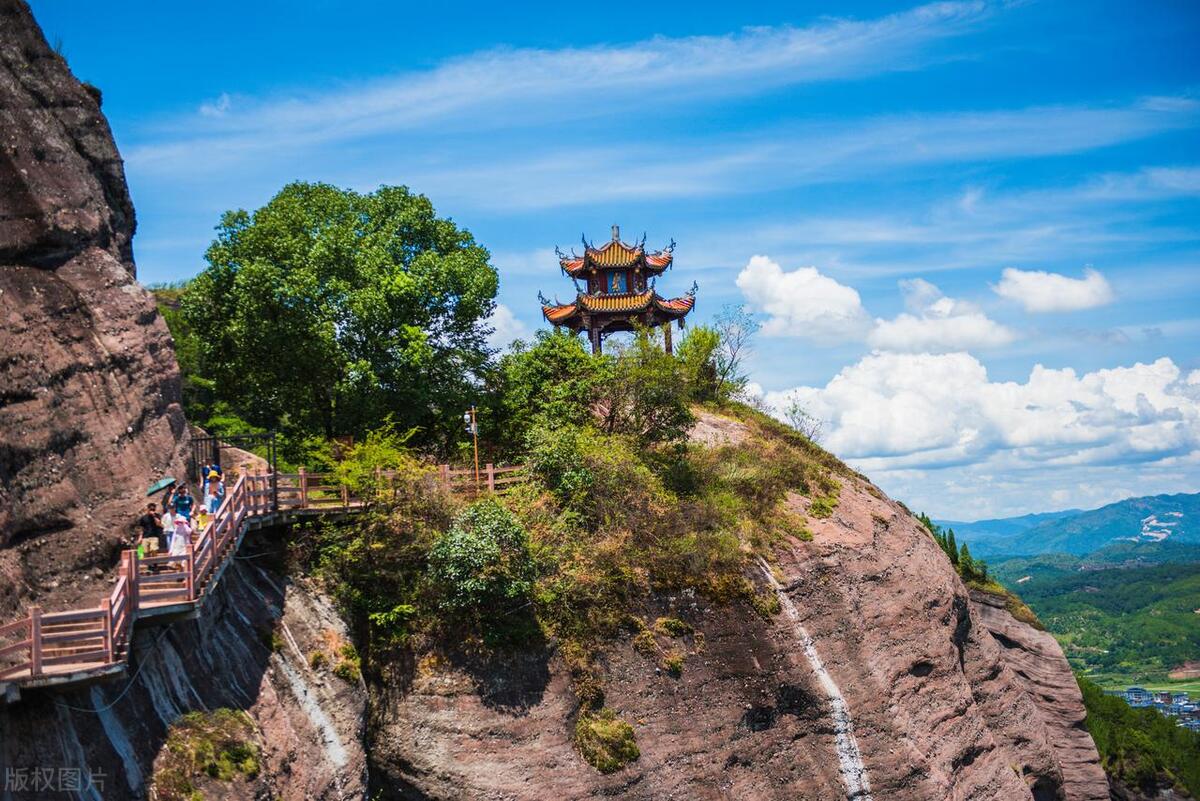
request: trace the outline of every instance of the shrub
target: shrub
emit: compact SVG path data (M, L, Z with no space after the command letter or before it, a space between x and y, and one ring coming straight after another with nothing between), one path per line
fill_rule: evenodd
M768 591L754 594L751 599L751 605L761 617L768 620L772 617L780 613L782 608L778 595L774 592Z
M309 664L311 669L318 670L327 666L329 661L327 655L322 651L313 651L309 657Z
M838 504L838 497L835 495L828 495L814 498L809 508L809 512L813 518L830 518Z
M659 617L654 624L654 630L658 633L664 636L675 637L681 637L693 633L695 629L689 624L676 618L666 617Z
M452 612L478 617L485 613L502 613L512 609L532 592L534 572L527 533L506 508L492 498L472 504L456 516L448 532L435 543L429 556L431 578L439 593L442 607Z
M635 652L645 657L655 657L658 653L659 649L653 633L650 629L643 629L632 639L632 646Z
M251 780L259 774L259 747L253 742L254 726L247 713L229 709L218 709L211 712L191 712L182 716L169 728L165 745L165 756L161 758L152 780L154 793L160 801L191 801L201 794L195 783L203 777L229 783L241 775Z
M663 667L671 676L676 677L681 676L684 665L684 655L678 651L672 651L665 655L663 662Z
M613 773L625 765L639 758L640 754L632 726L616 716L614 712L606 708L593 712L581 712L577 721L574 734L574 742L582 757L603 774Z
M342 658L334 668L333 673L340 678L349 683L357 683L361 675L361 662L356 658L354 659Z

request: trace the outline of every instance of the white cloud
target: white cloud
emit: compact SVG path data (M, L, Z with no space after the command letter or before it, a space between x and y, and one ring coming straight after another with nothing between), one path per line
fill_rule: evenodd
M204 117L221 117L226 115L230 109L232 104L230 95L227 93L223 93L214 101L208 102L201 104L198 110L199 114Z
M736 284L752 306L766 314L767 319L763 326L763 334L771 336L792 336L828 343L861 340L871 324L857 291L821 273L815 267L802 267L789 272L766 256L754 255L737 277Z
M506 348L514 339L528 339L532 333L526 324L516 317L510 308L503 304L497 304L491 316L486 320L486 324L494 330L488 339L489 345L495 348Z
M1200 453L1200 370L1185 375L1170 358L1078 375L1073 369L1055 370L1036 365L1025 383L991 381L983 364L968 353L928 354L874 353L841 370L825 387L804 387L766 394L767 403L781 410L792 397L826 423L825 446L867 472L924 469L986 463L1005 464L1010 469L1153 463Z
M891 320L878 319L867 338L868 344L877 349L914 352L925 351L939 352L967 349L997 347L1011 343L1015 338L1014 332L989 318L976 306L970 302L947 297L932 283L919 278L900 282L907 306L912 313L903 313Z
M1111 287L1102 274L1091 268L1085 269L1083 279L1072 278L1061 274L1042 271L1027 271L1009 267L1003 271L1001 281L994 287L994 291L1001 296L1019 303L1029 312L1049 312L1072 311L1096 307L1112 302L1115 297Z

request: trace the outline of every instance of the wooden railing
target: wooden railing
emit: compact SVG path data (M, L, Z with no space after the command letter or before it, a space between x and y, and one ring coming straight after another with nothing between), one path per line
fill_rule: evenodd
M122 551L113 591L95 608L46 614L38 607L30 608L28 617L0 627L0 682L62 684L85 681L125 662L135 619L184 613L202 605L235 551L250 523L291 516L352 513L366 508L372 500L358 497L331 474L309 473L302 469L297 474L242 473L204 529L195 533L184 554L139 556L132 550ZM452 492L471 495L487 492L502 493L526 479L524 466L496 467L490 464L478 471L441 465L431 479ZM395 472L376 471L376 491L385 499L397 483Z

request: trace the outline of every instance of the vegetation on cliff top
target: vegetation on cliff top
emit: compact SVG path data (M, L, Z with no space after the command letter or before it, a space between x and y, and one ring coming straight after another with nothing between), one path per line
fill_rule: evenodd
M312 528L295 542L294 555L323 579L356 628L365 673L382 677L435 651L483 658L514 646L537 648L554 642L571 675L581 709L575 740L583 756L603 771L637 753L631 730L606 704L600 649L616 638L648 632L656 663L668 675L679 675L703 643L684 620L656 615L656 597L687 590L716 603L745 603L766 616L777 610L753 583L752 560L785 535L807 535L803 520L784 503L791 491L833 503L847 468L798 433L750 408L729 402L723 412L740 418L744 434L740 441L712 446L693 445L686 440L698 393L680 358L665 354L650 332L608 355L595 357L572 335L544 334L501 359L488 403L489 423L522 448L531 479L503 496L470 503L437 490L395 429L373 433L373 447L349 452L347 475L370 478L373 459L403 462L394 496L352 524Z

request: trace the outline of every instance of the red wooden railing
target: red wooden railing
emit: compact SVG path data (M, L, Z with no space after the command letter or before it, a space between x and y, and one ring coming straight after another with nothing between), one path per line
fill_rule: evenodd
M296 474L242 473L204 529L196 533L183 555L138 556L133 550L123 550L113 591L95 608L46 614L38 607L31 607L28 617L0 627L0 681L22 683L57 679L51 683L67 684L85 680L126 660L134 620L159 615L174 615L202 605L220 573L228 563L248 525L277 515L347 513L362 510L369 502L355 496L331 474L309 473L302 469ZM489 464L476 475L474 470L441 465L432 479L453 492L472 494L485 492L502 493L527 478L523 466L496 467ZM386 495L396 479L395 472L378 470L376 474L378 491Z

